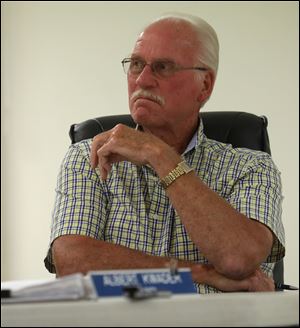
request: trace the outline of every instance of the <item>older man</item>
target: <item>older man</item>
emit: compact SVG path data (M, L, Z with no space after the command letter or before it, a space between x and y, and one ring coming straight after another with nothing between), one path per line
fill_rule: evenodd
M178 267L190 267L199 293L242 290L275 290L271 276L274 263L284 256L284 233L281 220L281 188L280 175L269 154L236 148L205 138L199 111L212 93L218 66L218 41L214 30L200 18L180 15L162 17L149 25L139 37L130 56L121 62L127 74L130 112L137 125L136 130L120 125L89 140L71 146L63 162L59 176L50 247L46 261L46 265L50 271L61 275L92 270L116 269L151 268L165 267L172 258L178 260Z

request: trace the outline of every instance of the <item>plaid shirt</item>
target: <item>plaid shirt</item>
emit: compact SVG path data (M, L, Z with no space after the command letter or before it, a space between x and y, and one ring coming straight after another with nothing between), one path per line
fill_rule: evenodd
M202 263L208 263L201 250L195 246L166 194L155 171L148 165L138 166L126 161L114 164L106 182L101 180L98 168L93 170L90 165L90 154L91 138L71 145L63 161L57 181L56 200L53 212L50 246L44 263L50 272L55 272L51 254L51 244L56 237L70 234L83 235L121 245L153 255L174 257L181 260L186 260ZM183 155L188 164L194 168L199 178L241 213L266 225L273 231L275 238L271 253L261 267L271 277L274 263L284 256L284 230L281 219L282 206L281 184L280 173L267 153L241 148L236 148L207 138L203 133L203 125L201 121L197 132ZM214 288L200 284L195 284L199 293L219 292Z

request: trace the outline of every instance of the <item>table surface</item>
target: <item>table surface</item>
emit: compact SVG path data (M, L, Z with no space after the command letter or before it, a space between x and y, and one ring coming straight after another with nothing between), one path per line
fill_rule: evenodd
M299 291L285 291L284 292L236 293L228 293L204 295L174 295L163 298L153 298L144 300L134 301L124 297L111 297L94 300L71 301L7 304L1 304L1 327L18 326L27 327L42 326L71 326L76 327L80 326L129 327L140 327L151 326L156 327L172 326L177 327L190 326L232 326L299 326Z

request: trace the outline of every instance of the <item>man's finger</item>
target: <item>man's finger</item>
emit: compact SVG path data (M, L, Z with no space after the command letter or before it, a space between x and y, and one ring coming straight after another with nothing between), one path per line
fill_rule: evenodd
M90 159L90 163L92 168L94 169L97 167L98 163L98 157L97 152L107 140L109 136L108 131L97 135L93 138L91 146Z

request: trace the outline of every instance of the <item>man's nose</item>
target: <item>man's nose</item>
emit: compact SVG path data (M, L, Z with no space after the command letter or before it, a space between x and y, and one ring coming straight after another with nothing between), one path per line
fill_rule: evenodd
M153 71L152 70L151 66L147 64L143 69L142 71L138 76L136 80L136 84L141 87L144 88L149 88L157 86L157 79Z

